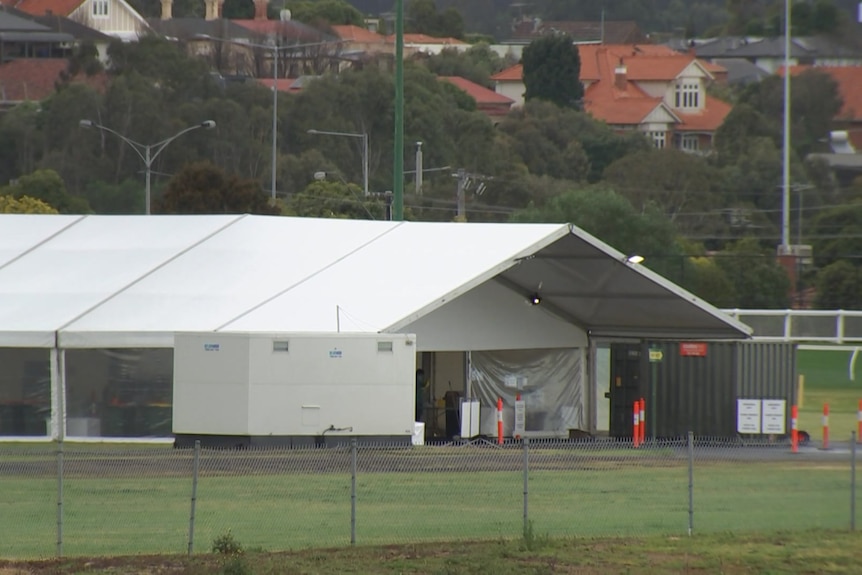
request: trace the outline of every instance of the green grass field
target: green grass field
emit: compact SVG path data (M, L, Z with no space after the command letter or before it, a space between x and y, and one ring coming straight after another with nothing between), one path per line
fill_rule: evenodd
M859 400L862 399L862 356L857 361L855 381L850 379L848 370L852 351L822 351L800 350L798 354L798 373L804 376L804 385L799 412L799 429L807 431L815 441L822 441L822 413L824 404L828 403L830 411L829 426L831 441L848 441L851 432L857 430L857 413Z
M523 535L523 474L519 471L415 473L363 473L357 477L356 538L359 545L421 543L462 540L512 540ZM530 471L528 516L535 533L543 537L637 537L659 535L685 536L688 526L688 469L685 460L658 463L645 454L644 466L635 461L614 467L597 464L566 470ZM247 548L274 551L347 546L350 542L351 476L345 473L248 474L204 475L199 480L195 528L195 552L209 552L214 539L229 532ZM849 527L849 460L823 462L759 461L697 462L694 475L694 533L749 532L820 528L840 529ZM67 556L105 556L186 552L188 543L191 478L159 477L149 473L145 476L101 478L68 477L64 483L63 555ZM4 477L0 506L0 558L49 558L57 553L57 480Z

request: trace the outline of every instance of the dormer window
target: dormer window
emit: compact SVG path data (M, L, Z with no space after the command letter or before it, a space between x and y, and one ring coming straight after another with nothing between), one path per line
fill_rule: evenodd
M92 15L97 18L108 18L108 0L91 0L92 4Z
M675 90L675 103L674 107L678 109L696 109L700 107L699 97L700 93L698 81L678 81Z

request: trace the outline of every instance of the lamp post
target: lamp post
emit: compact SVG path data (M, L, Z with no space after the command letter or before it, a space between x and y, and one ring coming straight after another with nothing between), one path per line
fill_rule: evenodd
M138 155L145 164L145 215L151 215L151 172L152 164L161 152L172 142L179 137L191 131L202 128L207 129L212 129L216 127L215 121L208 120L196 125L190 126L165 139L153 144L142 144L131 139L110 128L87 119L83 119L78 122L81 128L93 128L113 134L129 145Z
M309 134L337 136L360 138L362 143L363 178L363 189L365 197L369 195L369 171L368 148L368 135L366 132L360 133L339 132L331 131L326 131L314 129L308 129Z
M280 46L275 38L272 43L255 43L227 38L221 38L204 34L194 35L194 39L221 42L254 49L262 49L271 51L273 58L273 94L271 127L272 133L271 168L271 184L270 189L271 201L275 203L276 195L277 161L277 127L278 105L278 83L279 55L282 50L288 50L335 44L340 44L342 41L326 41L302 44L295 44Z

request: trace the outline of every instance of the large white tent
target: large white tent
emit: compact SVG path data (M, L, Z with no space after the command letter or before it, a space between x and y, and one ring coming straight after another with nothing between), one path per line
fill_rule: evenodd
M360 332L402 331L451 304L460 309L459 296L490 282L476 306L507 291L519 302L536 291L542 298L540 310L595 335L733 338L749 336L748 327L636 263L578 228L556 224L479 224L394 222L249 216L92 216L2 215L0 219L0 347L170 347L175 331L229 331ZM503 320L503 309L487 310ZM457 319L467 309L447 313Z
M0 349L47 349L51 354L53 416L63 398L63 355L66 350L172 348L175 332L415 332L419 351L454 351L582 347L593 337L737 339L751 334L748 327L661 277L578 228L563 224L489 224L390 222L237 215L215 216L112 216L0 215ZM538 294L541 305L527 305L527 297Z

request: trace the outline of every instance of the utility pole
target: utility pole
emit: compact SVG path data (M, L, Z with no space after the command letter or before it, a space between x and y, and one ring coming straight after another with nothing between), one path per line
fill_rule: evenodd
M466 193L473 181L481 181L478 187L476 193L480 195L485 188L484 180L491 179L487 176L470 173L460 167L452 176L457 179L456 206L456 221L466 221Z
M457 204L456 219L461 220L462 218L466 219L465 194L468 181L466 170L462 168L457 170L455 177L457 178L457 187L456 198Z
M417 140L416 145L416 154L415 163L416 167L415 182L415 194L418 196L422 195L423 175L423 157L422 146L423 142Z
M395 110L394 125L393 200L393 219L397 221L403 221L403 192L404 176L403 172L404 148L404 112L403 47L404 43L403 34L403 23L404 17L403 0L396 0L396 10L395 33L396 38L395 51Z

